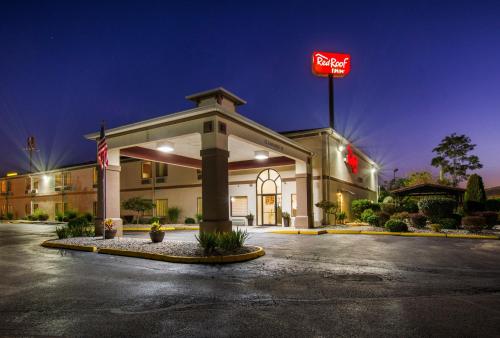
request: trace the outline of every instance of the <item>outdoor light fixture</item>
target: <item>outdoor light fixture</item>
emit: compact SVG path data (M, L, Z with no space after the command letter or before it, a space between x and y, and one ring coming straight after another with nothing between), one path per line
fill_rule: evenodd
M371 170L371 171L374 175L377 171L376 167L372 167Z
M269 152L264 150L257 150L259 151L255 151L255 159L260 160L264 160L269 158Z
M48 182L50 178L48 175L43 175L42 177L45 182Z
M156 148L157 150L165 153L174 151L174 147L173 143L164 141L166 142L160 142L158 143Z
M338 151L343 152L345 150L345 146L342 144L341 143L338 147Z

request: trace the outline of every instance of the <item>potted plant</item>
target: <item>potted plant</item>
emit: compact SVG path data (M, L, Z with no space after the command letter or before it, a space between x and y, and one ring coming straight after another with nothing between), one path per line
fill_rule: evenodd
M283 212L282 214L283 222L283 226L285 227L289 227L290 225L291 216L290 215L288 212Z
M248 226L253 226L254 219L254 215L252 213L248 214L247 216L245 216L247 220Z
M154 243L159 243L163 241L165 235L165 231L163 231L162 232L160 223L157 221L156 221L151 224L151 228L149 233L150 235L151 241Z
M105 233L105 239L112 239L116 236L117 230L113 228L114 226L113 220L109 218L104 221Z

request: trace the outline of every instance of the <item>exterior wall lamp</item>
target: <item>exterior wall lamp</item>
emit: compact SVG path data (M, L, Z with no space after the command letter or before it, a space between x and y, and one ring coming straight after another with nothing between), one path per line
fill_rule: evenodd
M174 151L174 147L173 143L165 141L166 142L162 142L158 143L156 149L159 151L166 153Z
M255 151L254 156L255 159L260 160L264 160L269 158L269 152L264 150L257 150L259 151Z

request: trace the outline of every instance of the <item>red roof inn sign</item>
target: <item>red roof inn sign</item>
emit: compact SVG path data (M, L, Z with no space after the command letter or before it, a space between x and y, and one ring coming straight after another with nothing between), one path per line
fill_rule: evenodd
M315 75L327 77L331 75L335 78L340 78L344 77L349 74L350 70L350 64L351 58L349 54L333 53L317 51L312 54L312 71Z

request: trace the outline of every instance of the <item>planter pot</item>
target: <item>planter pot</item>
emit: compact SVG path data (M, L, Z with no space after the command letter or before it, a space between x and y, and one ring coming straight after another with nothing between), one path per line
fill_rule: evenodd
M151 240L154 243L159 243L163 241L165 234L165 232L163 231L152 231L150 232L149 232Z
M289 227L290 225L290 219L288 218L283 218L283 227Z
M252 218L247 218L248 227L249 226L253 226L254 219Z
M106 230L105 233L105 239L114 239L116 235L117 231L116 229L114 230Z

